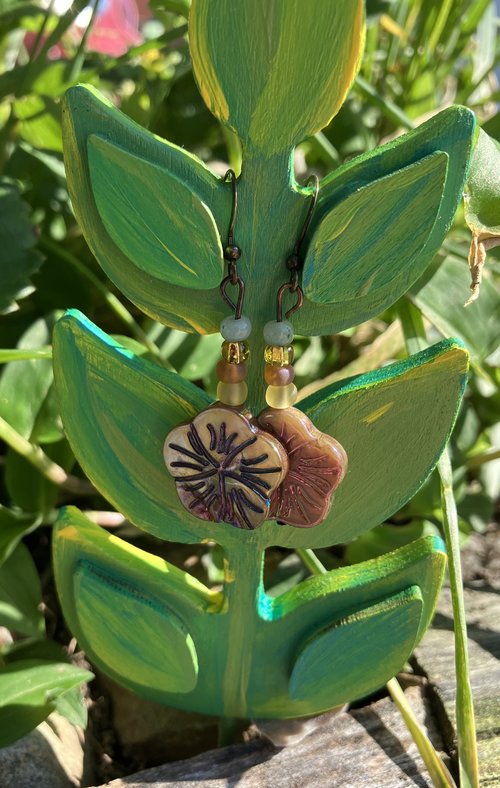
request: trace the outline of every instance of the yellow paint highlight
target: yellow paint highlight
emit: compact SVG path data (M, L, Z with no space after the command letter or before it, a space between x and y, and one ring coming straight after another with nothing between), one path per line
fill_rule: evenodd
M223 560L224 582L227 583L234 583L236 579L235 573L230 569L228 560L225 557Z
M361 422L368 424L372 424L380 418L387 413L394 404L394 402L389 402L382 406L377 409L363 418Z
M58 537L61 538L74 541L79 541L80 538L78 530L75 526L66 526L58 532Z

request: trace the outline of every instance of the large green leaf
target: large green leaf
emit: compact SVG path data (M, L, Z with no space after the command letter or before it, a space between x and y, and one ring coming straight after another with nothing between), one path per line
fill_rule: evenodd
M439 212L446 177L448 157L446 153L436 152L411 165L400 169L359 189L337 204L320 222L310 242L304 266L303 283L306 296L321 303L334 303L357 302L360 296L369 297L373 311L379 313L408 289L431 259L422 253Z
M0 567L4 562L13 552L23 537L39 525L41 519L36 515L17 512L0 505Z
M6 420L15 430L25 438L30 438L44 403L48 395L53 379L52 365L50 359L33 359L12 362L4 366L0 379L0 416ZM51 332L51 322L44 319L39 319L34 321L18 342L18 348L24 349L35 348L46 345L50 342Z
M44 618L40 610L41 600L41 589L39 576L32 558L24 544L19 543L15 550L5 562L0 567L0 625L11 629L15 632L29 636L41 636L44 632Z
M203 290L217 287L222 277L223 265L222 248L214 218L204 203L181 181L162 168L95 135L90 135L88 142L89 170L96 205L105 228L120 250L147 276L153 276L179 286Z
M432 215L417 193L417 216L428 221L426 239L425 230L409 211L402 214L404 220L390 227L391 239L396 239L400 257L392 257L392 244L387 244L385 260L379 257L373 265L370 261L370 272L380 264L384 267L375 284L385 282L385 287L373 289L363 267L355 268L353 263L351 276L344 281L333 273L337 264L335 259L329 261L331 279L326 278L328 295L335 303L324 304L307 299L303 307L294 319L297 332L307 334L337 332L373 317L400 297L423 272L439 248L452 221L463 190L464 181L474 139L475 118L473 112L463 107L449 107L412 131L393 141L349 161L322 182L317 206L306 241L310 243L324 221L336 222L336 212L369 194L375 195L379 187L370 184L385 182L389 187L392 177L404 179L405 175L400 173L417 174L423 158L436 165L440 158L428 158L441 151L449 157L438 215ZM384 242L388 231L385 223L392 217L384 215L386 200L391 204L390 196L384 191L370 207L369 222L376 214L380 219L380 234L374 245L380 256L379 238ZM347 229L346 245L356 234L358 254L364 255L366 238L365 216L356 217ZM322 288L323 266L313 266L309 259L304 277L308 288L315 277L314 291ZM351 286L355 287L356 298L337 299L337 291ZM344 250L341 232L336 245ZM414 247L415 235L420 239L419 250ZM394 213L398 215L399 206L393 205Z
M73 687L91 679L94 675L88 671L63 662L51 663L47 661L26 660L14 662L0 669L0 747L6 746L30 731L46 718L55 707L56 698Z
M465 218L473 233L479 235L500 235L500 143L487 135L481 128L472 158L470 170L465 187Z
M410 359L329 387L300 404L320 429L341 441L349 456L349 472L334 497L333 506L325 522L313 529L299 529L268 523L253 533L199 520L187 513L179 502L174 485L163 465L162 445L169 430L209 404L206 394L177 376L119 348L86 319L73 312L57 324L54 339L54 363L63 420L77 459L98 489L137 526L162 538L190 542L211 538L223 544L241 540L288 546L322 546L348 541L396 512L419 488L433 468L451 431L466 380L467 354L455 341L446 341Z
M34 248L36 241L34 227L29 219L28 208L26 204L22 199L17 185L6 180L0 180L0 247L2 251L0 267L0 314L12 311L17 308L17 300L23 298L34 290L30 278L40 267L42 260L41 256Z
M146 131L117 110L94 88L79 86L66 92L63 108L63 126L64 148L68 186L77 219L89 245L105 272L126 296L152 317L186 331L212 332L216 330L225 311L218 289L199 291L172 283L172 270L177 277L184 269L178 264L172 269L170 258L165 250L163 266L157 250L153 266L149 267L149 258L144 246L149 230L139 231L137 210L144 211L144 219L149 222L149 212L153 210L158 220L160 211L152 205L155 194L168 193L169 212L175 211L176 206L172 204L172 187L180 191L185 202L187 188L191 192L209 231L205 243L216 250L216 259L210 263L210 279L214 279L215 271L220 264L220 250L215 241L213 219L203 206L208 206L220 231L225 234L231 210L231 188L229 184L224 185L194 156ZM137 174L148 172L150 190L133 209L129 207L119 223L122 228L135 216L135 236L132 256L112 239L118 237L115 225L117 217L112 205L105 205L104 186L95 170L97 156L102 162L104 149L112 155L114 162L106 163L107 171L114 170L114 182L117 176L117 158L122 172L130 168ZM195 251L185 262L194 270L199 270ZM177 242L186 248L189 242L184 227ZM165 215L152 230L160 235L165 226ZM105 212L104 218L95 202L94 185L99 193L99 200ZM115 227L112 238L106 227ZM134 194L141 188L134 182ZM129 242L132 228L127 228ZM92 150L94 165L88 154ZM128 176L129 185L134 179Z
M193 0L190 18L190 46L195 76L205 103L218 118L237 132L246 145L256 148L266 156L288 149L325 126L340 107L357 70L363 44L363 3L358 0L311 0L305 3L300 0L278 0L256 4L254 0L220 0L216 3L206 0Z
M469 287L470 277L466 264L461 260L449 256L444 260L437 264L412 288L410 296L424 314L439 330L445 336L453 335L459 337L464 341L474 360L481 362L497 349L500 332L500 293L492 282L485 280L481 286L481 296L480 301L470 304L466 309L463 305Z

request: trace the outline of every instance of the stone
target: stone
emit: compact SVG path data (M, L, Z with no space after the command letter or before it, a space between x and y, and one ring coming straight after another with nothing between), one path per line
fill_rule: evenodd
M82 731L71 724L57 713L53 713L34 730L9 746L0 749L0 788L74 788L81 785L84 777L84 752ZM90 780L92 775L86 775Z

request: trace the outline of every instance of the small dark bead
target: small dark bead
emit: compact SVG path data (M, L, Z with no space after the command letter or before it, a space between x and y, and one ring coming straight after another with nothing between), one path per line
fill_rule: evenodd
M227 245L224 250L224 259L231 261L237 261L241 255L241 251L238 246L234 245Z
M301 267L301 262L300 258L296 253L292 253L288 258L286 262L287 268L291 271L297 270Z

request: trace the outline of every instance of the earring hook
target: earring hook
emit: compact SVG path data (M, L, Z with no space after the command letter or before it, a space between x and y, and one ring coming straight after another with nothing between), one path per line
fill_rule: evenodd
M231 182L233 196L231 213L227 237L227 244L224 250L224 257L228 264L228 273L221 282L219 288L222 298L229 307L234 310L236 319L240 318L242 314L245 292L245 283L239 275L237 269L237 262L241 255L241 250L238 246L234 244L234 229L236 220L238 203L237 181L235 173L232 169L228 169L224 177L224 182ZM227 295L227 285L238 286L238 297L236 303Z
M314 190L307 216L293 250L287 260L287 267L291 273L290 281L282 285L279 289L277 295L277 322L283 321L283 300L286 293L289 292L296 293L296 303L284 314L287 319L301 307L304 301L304 294L302 289L299 284L299 271L301 270L303 263L300 256L300 249L309 228L312 217L316 206L319 190L319 180L318 176L314 174L308 180L306 186L314 183Z

